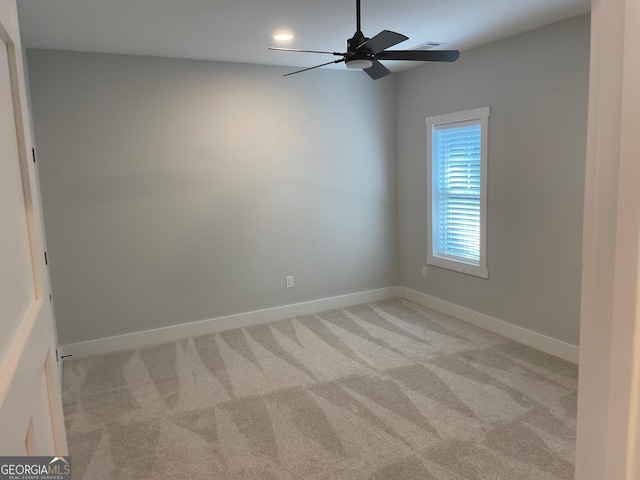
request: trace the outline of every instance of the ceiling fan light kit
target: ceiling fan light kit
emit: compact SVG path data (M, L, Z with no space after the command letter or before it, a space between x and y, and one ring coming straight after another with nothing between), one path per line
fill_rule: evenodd
M369 68L373 66L373 60L371 59L366 58L364 59L355 59L345 62L347 67L347 68L354 69L365 69Z
M392 73L378 60L396 60L452 62L456 61L460 54L458 50L385 50L408 39L405 35L387 30L383 31L371 38L365 37L361 30L360 0L356 0L356 10L357 30L353 37L347 40L347 51L343 53L312 50L304 50L284 48L268 48L272 50L294 52L326 54L341 57L342 58L292 72L285 75L287 76L326 66L331 64L344 62L348 69L362 69L370 78L375 79L381 78Z

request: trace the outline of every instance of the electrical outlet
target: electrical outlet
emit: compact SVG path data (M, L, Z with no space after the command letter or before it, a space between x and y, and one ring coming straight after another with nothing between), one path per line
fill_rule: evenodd
M289 289L294 287L294 277L292 276L287 276L285 277L286 283L286 288Z
M423 278L427 278L427 268L426 266L422 266L422 276Z

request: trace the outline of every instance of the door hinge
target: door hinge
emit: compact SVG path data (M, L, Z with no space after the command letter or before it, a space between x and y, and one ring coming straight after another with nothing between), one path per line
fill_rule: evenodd
M59 358L58 351L57 349L55 350L56 356L56 362L59 362Z
M32 153L33 161L35 164L36 160L35 149L33 148L32 149Z
M49 297L49 301L52 302L52 296L50 293Z
M46 250L44 253L45 265L48 265L48 258Z

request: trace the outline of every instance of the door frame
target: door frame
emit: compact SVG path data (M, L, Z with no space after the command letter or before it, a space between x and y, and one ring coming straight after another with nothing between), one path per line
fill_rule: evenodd
M592 0L589 111L585 190L579 387L576 471L576 480L640 480L640 316L640 55L636 52L640 41L640 0Z

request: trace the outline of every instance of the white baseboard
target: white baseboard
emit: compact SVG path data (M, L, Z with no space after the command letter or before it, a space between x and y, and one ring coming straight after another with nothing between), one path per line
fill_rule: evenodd
M579 357L579 347L567 343L515 325L423 293L406 287L399 287L400 297L456 318L523 344L573 363L577 364Z
M165 342L194 336L269 322L291 317L315 313L322 311L397 297L399 293L399 286L379 289L332 297L232 315L206 320L115 336L60 346L58 351L62 355L71 355L75 358L84 356L102 354Z
M75 358L84 356L102 354L186 338L192 336L239 328L322 311L382 300L399 296L403 298L459 319L484 329L571 362L578 364L579 347L567 343L466 308L406 287L389 287L380 289L361 292L243 313L183 324L59 346L59 355L71 355Z

